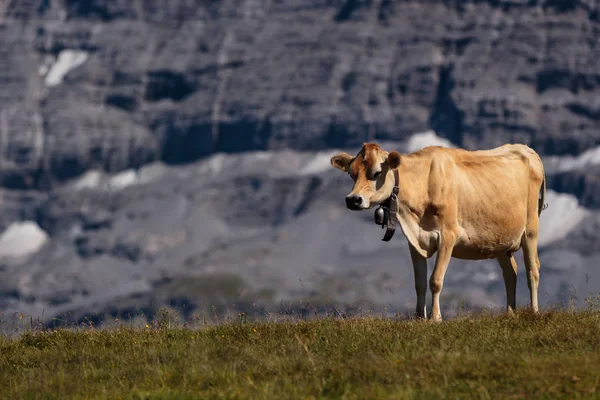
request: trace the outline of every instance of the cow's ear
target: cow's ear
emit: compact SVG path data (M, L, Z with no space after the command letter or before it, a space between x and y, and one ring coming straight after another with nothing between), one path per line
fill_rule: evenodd
M399 153L395 151L391 151L393 152L390 152L387 159L387 163L389 167L389 168L393 169L397 168L400 164L401 160L401 157Z
M348 154L344 152L342 152L332 157L330 161L332 166L345 172L348 172L350 164L353 158L353 157Z

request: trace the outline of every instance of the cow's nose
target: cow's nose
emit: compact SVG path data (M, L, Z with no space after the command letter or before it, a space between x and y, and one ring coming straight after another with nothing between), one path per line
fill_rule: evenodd
M355 209L360 207L362 203L362 197L357 195L346 196L346 203L347 207L351 209Z

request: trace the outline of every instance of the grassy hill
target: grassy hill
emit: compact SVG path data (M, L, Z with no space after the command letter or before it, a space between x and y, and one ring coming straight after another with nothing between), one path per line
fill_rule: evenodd
M523 310L513 317L501 315L462 316L437 324L429 322L368 317L349 319L333 318L310 321L249 323L242 318L221 325L190 328L169 326L167 319L143 327L124 326L109 329L81 328L67 330L31 331L17 337L0 337L0 397L11 399L24 398L196 399L217 398L287 399L328 398L397 398L597 398L600 381L600 313L589 310L583 312L547 311L535 316Z

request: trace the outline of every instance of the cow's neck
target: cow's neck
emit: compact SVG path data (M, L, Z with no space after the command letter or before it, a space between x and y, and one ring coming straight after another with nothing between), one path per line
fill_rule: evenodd
M409 156L403 158L401 164L398 168L399 182L399 188L397 216L399 224L404 235L412 246L424 257L429 257L435 252L436 248L434 237L430 232L425 232L421 226L421 218L423 217L427 195L427 185L429 170L428 166L424 164L422 159L413 159Z

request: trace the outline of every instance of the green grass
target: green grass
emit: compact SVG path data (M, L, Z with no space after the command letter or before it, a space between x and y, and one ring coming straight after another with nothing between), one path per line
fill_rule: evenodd
M0 338L0 396L11 399L26 398L62 399L67 398L117 398L182 399L236 398L271 399L346 398L426 399L431 398L599 398L600 372L600 312L547 311L536 315L521 311L514 317L491 315L458 317L439 324L429 322L375 318L325 319L312 321L251 323L239 321L216 326L192 329L155 326L146 328L122 327L110 329L86 328L27 333L15 338Z

